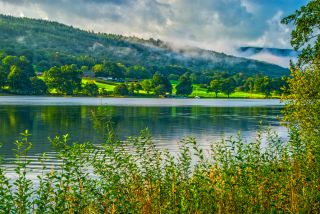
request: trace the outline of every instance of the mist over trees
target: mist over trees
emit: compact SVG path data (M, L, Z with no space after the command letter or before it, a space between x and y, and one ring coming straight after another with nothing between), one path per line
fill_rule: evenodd
M55 22L25 18L18 18L4 15L0 15L0 50L4 50L8 55L19 56L25 56L33 66L36 72L43 72L55 66L61 67L65 65L76 64L80 69L83 65L90 67L97 65L95 70L98 76L114 76L119 75L118 78L122 78L124 74L128 78L150 79L154 73L159 72L164 75L175 74L179 76L186 72L195 73L204 72L208 70L212 70L224 72L234 73L244 72L248 75L253 75L259 72L263 75L267 75L273 77L277 77L289 74L289 70L281 67L263 62L247 59L234 57L221 53L194 48L191 51L187 50L174 48L162 41L157 41L153 39L146 40L118 35L106 34L98 34L78 29ZM192 75L190 79L197 79L203 81L203 75ZM126 71L122 70L123 65L128 68ZM116 70L116 74L111 72Z

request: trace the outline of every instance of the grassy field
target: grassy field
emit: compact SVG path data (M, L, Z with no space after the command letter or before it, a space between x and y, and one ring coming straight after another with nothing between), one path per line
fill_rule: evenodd
M198 84L194 84L193 87L193 93L188 97L195 97L197 96L203 98L216 98L216 97L215 93L207 93L207 89L203 88ZM236 92L231 94L229 98L258 98L260 99L265 98L265 94L253 93L249 93L240 91L236 91ZM115 86L121 83L114 83L116 82L108 83L103 83L88 79L83 79L82 81L83 85L89 81L94 81L100 89L101 88L102 88L110 92L112 92ZM175 87L177 85L177 81L171 81L171 83L173 87L173 94L175 95L176 92ZM228 98L227 94L219 93L217 98ZM147 91L142 90L138 93L143 96L147 95ZM279 98L279 96L274 96L274 95L270 98ZM150 95L154 94L151 91Z
M113 82L109 82L97 81L93 79L85 78L82 79L82 83L83 85L88 82L92 81L97 85L99 89L103 89L112 94L113 91L116 86L117 85L121 83ZM207 93L207 89L206 88L202 88L199 84L193 84L193 91L191 95L188 97L192 98L198 96L196 97L207 98L216 98L216 94L212 92L211 93ZM258 93L251 93L239 91L237 91L231 94L230 93L230 98L242 98L261 99L266 98L264 94ZM154 97L155 95L151 91L148 95L147 92L143 90L139 90L139 94L135 94L136 97ZM177 84L177 81L171 81L171 82L173 89L173 95L177 94L176 93L176 89L175 88ZM228 98L227 94L219 93L217 98ZM272 95L272 96L268 98L280 98L280 96L278 95ZM56 94L56 90L52 90L48 93L52 94Z

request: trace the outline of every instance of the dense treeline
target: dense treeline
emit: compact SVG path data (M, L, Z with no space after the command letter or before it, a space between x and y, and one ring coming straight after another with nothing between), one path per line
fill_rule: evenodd
M5 92L16 94L30 94L39 95L46 94L75 95L85 95L90 96L105 95L118 95L123 96L140 94L139 92L143 90L148 94L160 95L164 96L173 94L173 89L175 89L175 94L179 96L187 96L192 94L195 83L209 92L214 92L218 98L218 93L224 93L229 97L234 91L243 91L253 93L263 93L267 97L273 93L278 95L282 93L282 89L286 86L286 77L278 78L272 78L260 75L250 76L240 73L234 75L224 72L209 71L197 73L178 67L170 67L168 72L153 72L142 66L138 65L128 67L120 63L116 63L105 60L92 66L83 65L79 67L75 64L59 66L54 66L40 73L35 72L35 68L25 56L14 56L8 55L2 52L0 56L0 89ZM107 80L116 85L113 91L107 91L98 87L94 82ZM81 80L86 77L92 80L83 84ZM171 73L174 69L178 70L180 75Z

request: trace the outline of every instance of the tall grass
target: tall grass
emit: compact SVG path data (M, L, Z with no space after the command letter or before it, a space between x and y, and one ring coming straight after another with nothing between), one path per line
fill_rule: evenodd
M110 139L99 147L90 143L76 144L70 144L67 135L49 140L57 147L58 153L57 157L62 163L57 167L47 168L45 154L39 160L43 163L42 174L32 181L28 179L26 167L29 163L25 157L32 144L28 140L29 132L24 133L17 143L16 173L18 178L13 181L8 178L5 167L0 167L0 213L7 213L279 213L315 213L320 211L320 171L316 151L309 150L300 140L296 133L292 133L289 142L282 142L276 134L268 132L266 142L261 133L251 142L245 142L239 137L235 139L231 138L212 144L209 150L202 150L194 138L188 138L181 141L178 154L174 154L161 150L156 147L147 131L142 131L141 136L122 141L114 140L113 135L109 133Z

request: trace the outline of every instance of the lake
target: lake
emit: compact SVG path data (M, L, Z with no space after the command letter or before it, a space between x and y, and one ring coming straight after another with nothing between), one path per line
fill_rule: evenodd
M195 137L200 144L205 146L224 137L236 136L239 130L245 139L253 138L260 127L268 127L277 131L282 138L287 138L287 130L280 123L282 104L277 100L262 99L258 100L250 99L152 99L130 98L71 98L49 97L25 97L13 96L11 97L0 97L0 141L3 145L0 151L6 162L10 162L14 157L13 149L15 148L14 142L24 130L28 129L32 135L29 140L33 143L33 147L29 154L29 159L36 159L42 152L53 153L53 149L48 141L48 137L60 136L68 133L72 142L80 142L89 141L99 144L104 141L105 131L103 124L110 121L119 139L124 139L129 136L138 136L141 130L147 127L157 146L172 151L177 151L177 142L183 138L189 136Z

